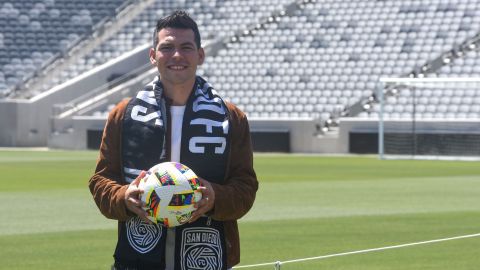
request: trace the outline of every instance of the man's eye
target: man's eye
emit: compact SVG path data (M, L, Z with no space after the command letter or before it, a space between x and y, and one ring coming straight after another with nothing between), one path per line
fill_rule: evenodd
M169 51L173 49L173 47L167 46L165 47L160 47L160 50L163 51Z

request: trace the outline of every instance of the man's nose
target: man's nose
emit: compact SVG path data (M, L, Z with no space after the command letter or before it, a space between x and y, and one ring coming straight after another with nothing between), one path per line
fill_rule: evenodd
M182 55L182 53L180 49L175 49L173 53L173 56L171 57L181 57Z

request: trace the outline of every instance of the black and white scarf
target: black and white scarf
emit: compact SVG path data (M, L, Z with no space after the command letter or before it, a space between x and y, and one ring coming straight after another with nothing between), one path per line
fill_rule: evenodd
M197 77L193 90L187 102L183 119L181 152L180 156L181 162L189 167L200 177L212 182L222 184L225 178L228 155L230 150L229 119L228 111L224 102L214 89L202 77ZM168 161L166 142L170 127L167 122L168 105L163 94L163 88L158 76L133 98L127 106L123 120L122 135L122 158L125 181L132 182L142 170L147 170L157 163ZM202 217L194 223L176 227L175 262L175 270L203 269L222 270L226 269L226 253L223 223L206 217ZM165 263L166 229L161 226L146 224L138 218L133 218L119 226L119 237L114 257L116 262L130 269L165 269Z

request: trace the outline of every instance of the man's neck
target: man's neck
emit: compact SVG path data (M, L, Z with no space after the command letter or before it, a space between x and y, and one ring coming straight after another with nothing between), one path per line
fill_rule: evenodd
M191 83L183 85L176 85L172 86L172 85L169 86L164 84L164 92L165 96L171 99L172 103L171 105L176 106L181 106L186 104L195 84L195 80L193 83Z

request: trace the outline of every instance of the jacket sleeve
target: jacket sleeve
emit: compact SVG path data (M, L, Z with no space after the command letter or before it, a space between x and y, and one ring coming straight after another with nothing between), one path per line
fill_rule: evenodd
M130 213L127 209L124 200L125 193L128 186L122 180L121 147L121 124L123 116L128 100L124 100L115 107L110 113L103 133L99 156L94 174L89 181L89 188L98 207L101 213L108 218L124 221L130 218Z
M258 189L258 181L253 166L253 153L248 122L245 114L231 104L228 104L232 115L231 128L231 147L229 157L229 163L227 171L226 181L224 185L211 183L215 193L215 204L211 218L222 221L231 220L237 220L246 214L252 206Z

